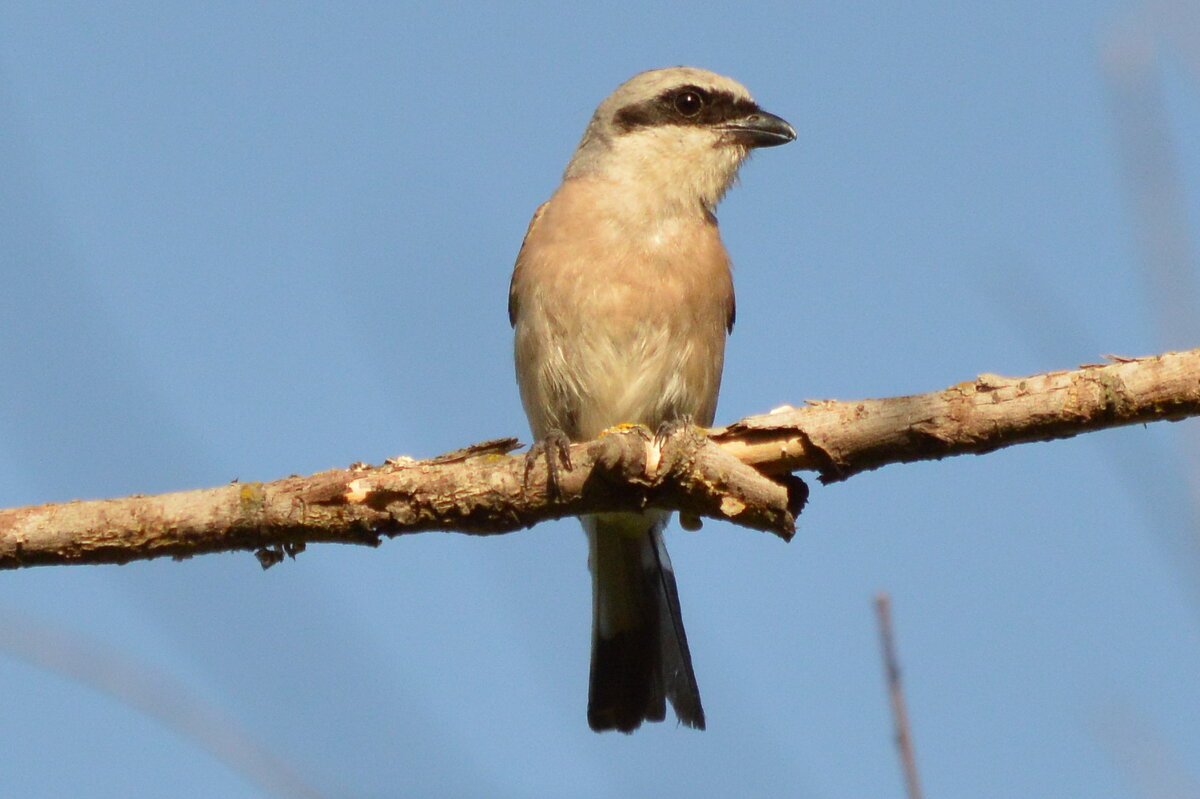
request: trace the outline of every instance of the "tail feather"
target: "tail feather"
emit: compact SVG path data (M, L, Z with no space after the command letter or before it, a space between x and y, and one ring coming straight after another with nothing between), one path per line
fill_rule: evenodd
M655 553L658 563L657 574L659 582L660 597L659 601L661 662L666 693L679 720L686 726L698 729L705 730L705 721L687 639L683 624L677 588L670 560L660 528L652 534Z
M679 720L687 726L704 729L704 717L681 617L676 584L661 532L670 514L655 512L643 514L605 514L583 518L590 542L594 589L593 644L588 707L588 724L596 731L615 729L629 733L645 722L665 719L665 700L669 700Z

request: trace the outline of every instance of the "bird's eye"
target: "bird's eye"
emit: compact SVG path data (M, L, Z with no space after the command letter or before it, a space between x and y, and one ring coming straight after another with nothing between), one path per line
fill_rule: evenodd
M705 97L699 90L693 89L685 89L676 94L674 101L674 107L677 112L685 117L694 117L700 112L705 103Z

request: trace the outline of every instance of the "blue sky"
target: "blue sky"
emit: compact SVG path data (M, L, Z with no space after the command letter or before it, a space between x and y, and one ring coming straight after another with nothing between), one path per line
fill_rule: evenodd
M552 190L596 103L635 71L683 62L733 75L799 131L797 143L758 154L719 213L736 266L739 318L728 352L719 422L810 398L848 399L930 391L987 372L1014 375L1197 345L1196 330L1164 325L1144 265L1121 151L1103 53L1145 28L1192 230L1200 207L1196 33L1160 7L1115 3L908 4L891 10L840 3L483 4L442 7L397 3L6 3L0 19L0 506L166 491L277 477L398 455L428 456L489 437L527 433L512 374L505 291L527 218ZM113 567L46 568L0 574L0 796L259 797L265 790L152 715L25 659L16 630L44 630L120 659L134 688L161 674L280 757L326 796L901 796L871 598L890 591L926 795L1137 797L1171 769L1131 767L1144 749L1200 780L1200 613L1186 423L1114 431L945 462L886 468L815 492L793 543L720 524L668 533L709 730L652 725L629 737L591 734L584 719L591 601L584 538L570 520L494 539L428 534L365 549L320 545L263 574L251 553ZM1165 293L1187 297L1195 286L1174 281Z

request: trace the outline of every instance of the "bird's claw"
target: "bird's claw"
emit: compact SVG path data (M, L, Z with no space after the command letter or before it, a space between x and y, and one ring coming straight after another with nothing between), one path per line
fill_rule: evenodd
M559 467L571 472L573 467L570 452L571 441L562 430L554 429L532 444L525 456L524 485L528 489L530 475L539 460L544 459L547 473L546 486L546 493L549 498L555 499L561 496L559 480Z
M695 427L692 415L684 415L662 422L656 429L654 435L654 443L661 448L670 438L685 430Z

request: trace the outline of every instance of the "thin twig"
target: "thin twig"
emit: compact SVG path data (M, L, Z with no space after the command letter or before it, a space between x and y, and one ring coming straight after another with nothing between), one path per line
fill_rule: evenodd
M894 644L889 595L881 591L875 599L886 679L893 716L895 740L900 758L908 799L923 799L912 741L908 716L903 691L899 666Z
M292 765L272 752L234 719L203 700L174 677L137 662L116 648L78 633L54 628L46 622L23 619L5 609L0 614L0 654L14 657L105 693L127 706L155 718L263 791L273 796L295 799L320 799L325 795L308 784Z

